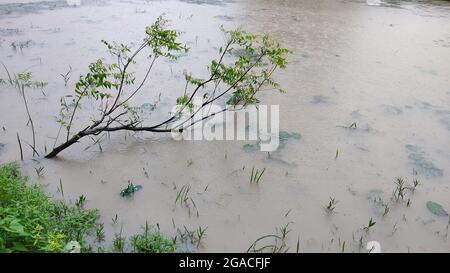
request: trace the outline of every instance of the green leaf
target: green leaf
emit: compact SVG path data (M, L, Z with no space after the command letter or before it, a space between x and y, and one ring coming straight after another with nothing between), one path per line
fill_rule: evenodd
M438 216L448 216L448 214L443 208L440 204L437 203L432 201L428 201L426 205L428 209L429 210L434 214Z
M15 219L14 219L9 223L9 227L7 227L4 229L10 232L15 233L21 236L25 236L29 235L27 232L26 233L22 224L20 224L19 220Z

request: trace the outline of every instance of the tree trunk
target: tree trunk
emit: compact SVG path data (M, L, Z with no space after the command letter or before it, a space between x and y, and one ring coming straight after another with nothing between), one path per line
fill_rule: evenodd
M49 159L52 158L53 158L59 154L59 153L77 142L80 138L84 136L82 132L80 132L67 141L56 147L49 153L44 157Z

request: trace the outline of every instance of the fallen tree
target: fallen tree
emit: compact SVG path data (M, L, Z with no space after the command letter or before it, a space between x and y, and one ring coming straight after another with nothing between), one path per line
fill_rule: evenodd
M89 71L86 75L82 75L75 86L75 99L71 108L62 99L59 123L66 132L65 140L54 147L45 157L52 158L85 137L98 135L105 132L124 131L138 132L142 131L164 133L176 131L182 132L199 121L194 119L201 109L226 95L231 94L226 106L220 112L236 109L239 104L240 109L250 104L255 104L259 102L256 95L264 85L268 85L277 90L282 91L272 75L277 68L286 68L286 56L290 51L270 39L265 35L253 35L241 30L223 31L227 37L227 41L224 46L219 49L218 58L211 61L208 67L209 75L207 79L196 78L189 74L185 73L186 85L184 95L175 100L179 109L163 121L151 126L143 126L143 120L134 108L129 105L129 101L140 91L148 79L156 61L161 58L177 59L180 52L188 52L188 48L177 40L181 32L167 28L167 21L163 17L159 17L152 25L146 28L144 41L133 51L128 45L112 42L102 41L116 62L109 64L100 59L89 65ZM88 124L75 133L70 132L83 99L98 103L99 115ZM135 65L137 56L147 54L149 61L148 67L143 78L138 83L130 68ZM192 102L195 96L201 96L204 100L198 109L194 110ZM219 112L209 114L200 120L204 120L213 116ZM189 88L193 88L191 92L187 92ZM183 115L188 110L189 115Z

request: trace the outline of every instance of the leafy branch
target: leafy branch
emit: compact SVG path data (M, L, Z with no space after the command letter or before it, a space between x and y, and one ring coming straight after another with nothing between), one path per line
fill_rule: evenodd
M84 137L98 135L103 132L124 131L171 132L175 131L182 132L200 120L195 120L200 110L216 101L227 94L230 94L227 103L228 107L224 107L221 112L237 109L238 104L242 107L260 102L255 95L264 85L268 85L277 90L283 92L278 83L271 76L277 68L285 69L287 63L286 56L289 51L270 39L265 35L253 35L241 30L229 31L222 29L227 38L225 45L219 49L218 58L211 61L207 68L210 74L207 79L196 78L190 74L185 74L186 86L183 95L176 99L177 110L166 119L152 126L143 126L143 120L134 108L129 105L130 100L139 92L147 81L156 61L161 58L177 59L180 52L188 52L189 49L178 40L181 33L167 27L168 21L160 16L152 25L146 28L144 41L133 51L129 45L112 42L102 41L114 59L114 63L107 63L101 59L90 64L88 73L81 76L75 86L75 98L71 107L62 99L59 123L66 131L65 141L56 146L44 157L52 158ZM76 133L72 133L72 128L84 99L98 104L100 114ZM148 67L142 79L138 83L134 72L130 72L131 67L135 66L137 57L145 54L149 61ZM199 108L194 111L193 106L194 96L202 94L204 99ZM201 119L204 120L217 114L217 112L209 114ZM192 88L191 93L187 90Z

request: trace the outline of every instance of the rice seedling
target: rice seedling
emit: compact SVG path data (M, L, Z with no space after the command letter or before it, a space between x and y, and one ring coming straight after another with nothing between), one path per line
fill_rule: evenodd
M206 235L206 233L205 233L208 227L204 228L203 229L200 225L196 230L196 235L197 245L197 249L200 245L202 240Z
M196 204L193 199L190 195L191 188L190 185L183 185L177 193L175 201L175 205L179 203L180 206L184 206L189 209L188 210L189 216L191 216L191 208L190 204L195 209L197 217L199 217L199 212L197 207ZM176 190L176 185L175 188Z
M332 213L335 211L336 206L338 202L334 197L329 197L330 201L328 203L325 207L326 211L331 214Z
M410 198L408 198L406 206L409 207L410 207L410 206L412 203Z
M10 44L10 47L14 50L12 51L17 52L19 49L22 52L24 48L28 48L32 43L32 40L27 40L25 41L15 41Z
M179 228L178 230L178 234L181 242L189 242L193 244L194 242L195 235L195 231L194 230L190 230L185 226L183 226L183 230L182 232Z
M358 245L359 249L363 249L364 245L363 236L361 236L358 241Z
M43 177L44 175L44 169L46 169L42 166L38 167L36 167L34 168L38 177Z
M395 182L396 188L394 191L393 195L395 200L398 202L398 201L403 200L406 194L406 189L405 180L402 178L398 177Z
M191 188L190 185L183 185L177 193L175 201L175 204L179 203L181 205L186 204L187 206L187 203L190 197L190 192Z
M250 183L253 184L259 184L260 181L266 169L265 167L262 171L261 171L253 167L252 170L250 179Z
M71 76L72 68L73 67L69 66L69 70L68 72L64 74L60 74L60 75L63 79L64 83L64 86L67 86L68 81L69 81Z
M116 214L114 215L116 216L112 218L112 224L114 225L118 223L118 215Z
M193 164L193 160L192 159L188 159L190 160L187 160L187 167L189 167Z
M143 171L146 178L149 178L149 175L145 168L143 168Z
M336 149L335 158L335 160L337 160L339 155L339 149Z
M122 237L122 227L119 233L115 233L113 243L113 250L116 252L124 252L126 239L123 235Z
M390 209L389 204L387 203L382 203L383 209L382 217L383 215L383 217L387 215L389 213Z
M414 193L416 189L419 185L421 185L420 181L416 178L413 179L413 183L412 187L410 187L411 192Z
M104 225L103 223L99 223L101 224L97 225L95 233L96 235L96 241L99 243L103 242L105 240L105 236Z
M289 209L285 214L284 217L287 217L289 215L292 210L293 209Z
M59 180L59 186L57 188L58 192L60 192L63 199L64 197L64 191L61 177Z
M22 161L24 160L23 153L23 149L21 143L21 142L18 132L17 135L17 139L19 147L21 160Z
M75 204L77 208L81 209L83 208L86 201L86 197L83 195L82 195L76 200Z
M188 229L186 226L183 226L183 230L178 229L177 231L178 235L174 237L175 242L179 237L179 241L183 243L188 243L197 248L199 248L203 240L206 236L206 231L208 227L204 228L200 226L197 229L193 230Z
M369 232L372 227L375 226L376 222L372 220L374 219L371 218L370 219L367 226L364 226L363 229L364 230L367 232Z
M393 226L392 230L391 235L392 236L395 234L398 229L397 225L397 221Z

